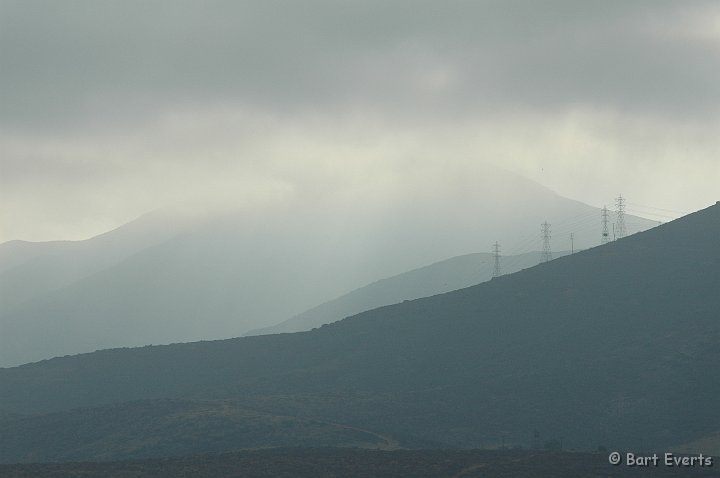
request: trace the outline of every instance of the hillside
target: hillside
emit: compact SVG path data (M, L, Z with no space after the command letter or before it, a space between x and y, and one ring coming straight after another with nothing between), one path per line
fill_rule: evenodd
M720 208L719 204L657 228L462 290L377 309L307 332L133 349L119 349L62 358L0 370L0 411L31 414L87 408L140 399L167 398L201 400L233 399L243 407L273 415L311 417L387 436L408 447L489 447L504 443L527 445L536 429L544 439L562 439L568 448L595 449L598 445L626 449L657 449L691 442L720 431L720 415L715 404L720 393L720 323L716 320L720 304ZM0 446L11 450L25 434L53 433L52 423L40 429L15 429L13 436L4 436Z
M328 448L279 448L177 458L106 463L91 463L0 465L0 478L54 478L58 477L107 478L172 478L182 476L197 478L306 478L328 478L345 477L368 478L395 478L399 477L430 478L458 477L469 478L595 478L681 477L707 478L720 476L720 472L714 467L677 468L664 466L645 468L620 466L614 467L608 463L607 453L552 452L533 450L408 450L386 451Z
M494 259L490 253L476 253L456 257L375 282L304 312L274 326L251 331L245 335L258 335L306 331L368 310L409 300L445 293L478 284L492 278ZM501 258L501 274L512 273L538 264L541 260L540 253L535 252ZM570 252L559 252L554 257L562 257Z
M155 456L178 456L231 449L304 446L308 447L337 446L375 448L391 448L393 443L371 432L316 419L274 415L242 407L231 401L144 400L95 408L33 416L0 417L0 427L4 436L19 437L0 449L0 463L15 462L65 462L86 459L99 460L138 459ZM27 430L37 430L38 434L29 434Z
M0 246L0 265L23 259L0 276L0 367L107 348L218 339L241 336L251 330L271 326L381 278L390 277L434 262L488 248L496 239L504 243L506 255L536 250L539 246L538 225L545 219L555 223L553 250L569 249L569 232L575 231L576 248L585 248L599 243L599 209L560 196L536 183L506 172L494 171L484 176L456 178L440 185L410 192L389 202L373 198L350 205L299 199L290 206L228 213L186 225L181 232L162 229L162 218L142 221L140 230L159 231L139 238L129 232L139 228L124 227L81 243L57 244L8 243ZM628 217L631 232L655 226L654 222ZM77 251L43 253L55 247L81 249Z

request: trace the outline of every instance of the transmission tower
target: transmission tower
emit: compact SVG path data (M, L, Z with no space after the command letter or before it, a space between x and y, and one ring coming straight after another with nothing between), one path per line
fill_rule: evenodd
M493 246L493 251L494 265L492 277L494 278L500 276L500 244L496 241Z
M571 250L571 254L574 254L574 233L570 233Z
M550 231L550 223L549 225L546 220L541 226L543 243L543 247L541 255L541 262L547 262L552 260L552 255L550 247L550 240L551 236Z
M626 234L625 219L625 199L620 195L616 200L617 222L616 235L618 239L624 238Z
M601 244L605 244L609 242L608 218L608 211L607 206L604 206L602 210L602 235Z

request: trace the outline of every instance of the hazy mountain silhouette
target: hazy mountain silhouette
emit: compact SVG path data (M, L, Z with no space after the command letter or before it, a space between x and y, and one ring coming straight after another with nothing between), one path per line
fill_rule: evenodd
M258 335L306 331L372 309L400 302L444 293L478 284L492 278L495 257L489 253L475 253L456 257L375 282L304 312L274 326L251 331L245 335ZM541 255L538 251L514 256L500 258L501 274L512 273L541 263ZM569 252L555 253L555 257L562 257Z
M59 411L88 415L77 407L97 407L131 400L169 398L203 400L233 399L243 407L274 415L312 417L393 438L402 446L450 446L471 447L530 443L536 430L542 437L562 440L566 447L653 450L689 442L720 430L720 413L716 407L720 389L720 323L717 319L720 306L720 202L715 206L642 233L458 291L375 309L309 332L249 337L221 341L102 351L0 370L0 411L31 414ZM26 428L15 422L12 436L4 436L0 446L9 451L29 435L57 433L58 421L35 416Z
M411 192L388 203L369 197L367 203L335 204L320 198L299 198L292 206L212 217L152 244L127 238L126 227L80 244L46 246L81 248L83 254L37 255L46 245L24 245L36 254L0 277L3 300L0 310L0 366L9 366L64 355L113 347L193 341L240 336L255 328L268 327L383 277L388 277L451 257L488 249L495 240L502 241L507 256L539 249L539 223L546 219L554 223L554 249L569 250L569 231L575 231L575 248L585 248L600 242L599 210L562 197L537 184L510 173L496 171L480 178L458 177L446 184ZM628 218L632 231L653 226L653 221ZM93 247L108 242L112 247Z
M142 250L165 241L180 234L188 225L178 217L155 212L145 215L116 229L86 240L70 241L31 242L15 240L0 244L0 297L2 305L1 314L22 303L69 285L81 279L115 264Z

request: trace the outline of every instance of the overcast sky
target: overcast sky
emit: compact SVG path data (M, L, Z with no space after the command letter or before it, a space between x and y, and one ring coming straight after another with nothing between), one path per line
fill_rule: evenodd
M720 1L511 1L266 0L248 1L0 1L0 240L80 239L97 234L156 208L212 209L220 206L259 209L310 195L346 199L411 188L444 170L472 176L485 164L499 165L542 183L561 194L600 207L620 193L628 197L631 211L673 216L705 207L720 199Z

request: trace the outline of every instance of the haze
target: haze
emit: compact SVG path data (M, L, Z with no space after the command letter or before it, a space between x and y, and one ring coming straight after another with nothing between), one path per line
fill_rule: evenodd
M364 202L370 212L431 183L452 197L458 177L470 181L490 164L521 174L563 195L600 207L621 192L630 198L629 212L664 220L715 202L719 167L720 5L707 1L516 2L339 1L263 2L89 2L0 1L0 200L0 240L84 239L116 227L154 209L172 209L199 212L240 209L260 214L277 207L310 207L318 201L349 205Z

